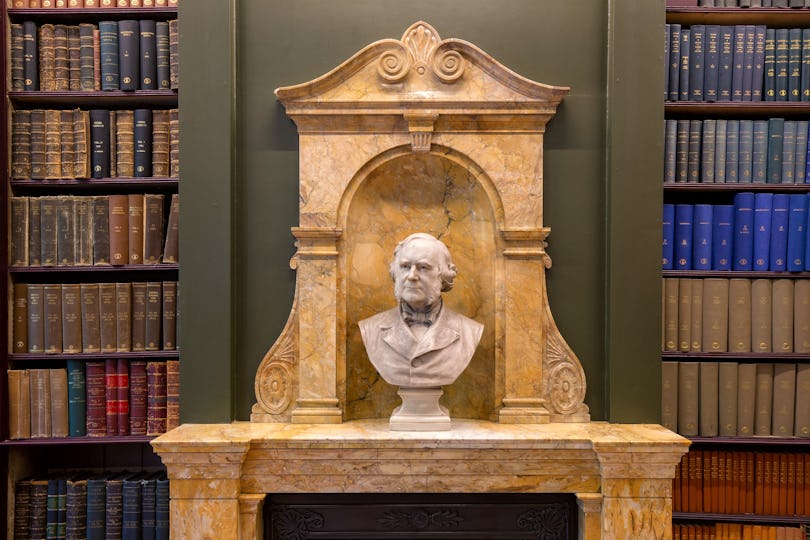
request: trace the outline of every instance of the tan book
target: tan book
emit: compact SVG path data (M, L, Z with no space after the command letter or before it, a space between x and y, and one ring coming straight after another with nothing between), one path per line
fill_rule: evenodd
M698 428L699 414L698 410L699 402L699 364L696 362L681 362L678 367L678 433L685 436L697 436L699 432Z
M691 348L691 317L692 309L691 305L692 299L692 284L693 280L689 278L680 278L678 286L678 350L682 352L689 352Z
M50 399L51 431L51 437L67 437L69 433L68 416L68 393L67 372L65 368L49 369L51 401Z
M92 266L94 262L94 208L93 197L89 196L75 197L75 214L76 220L75 243L75 259L74 264L77 266Z
M180 209L179 194L174 193L171 197L170 209L166 229L166 235L164 248L162 262L167 263L179 263L179 215Z
M170 115L168 110L164 110L154 109L152 115L152 177L170 177Z
M691 328L690 332L691 342L690 350L693 352L699 352L703 350L702 345L702 332L703 292L703 279L692 279L691 319Z
M699 432L700 436L711 437L718 435L719 380L718 373L718 363L713 361L703 361L699 363Z
M721 436L732 437L737 435L738 389L738 374L739 368L737 362L718 362L718 434Z
M82 351L85 353L96 353L101 352L100 311L99 283L82 283L80 286L81 291L82 343Z
M29 228L29 197L11 197L11 231L10 238L11 266L28 266L29 262L29 242L28 238Z
M144 194L144 264L156 264L160 262L163 248L164 203L165 196L162 194Z
M68 38L69 74L69 91L81 91L81 47L79 25L71 25L67 27ZM68 7L81 7L82 0L69 0ZM67 123L72 124L72 119ZM70 4L76 4L71 6Z
M170 176L177 178L180 176L180 159L179 140L179 109L170 109L169 113L170 117Z
M109 118L109 124L108 128L109 136L109 147L110 169L110 177L118 177L117 170L118 165L117 162L118 153L117 148L117 115L112 111L110 111Z
M63 24L54 24L54 70L55 90L60 92L69 91L69 84L70 80L69 65L68 36L67 26ZM67 0L55 0L64 4Z
M728 344L729 352L742 353L751 351L752 314L751 301L751 280L744 278L732 278L729 282L729 320L728 329L729 335Z
M115 111L116 121L116 172L118 177L134 177L134 112L131 110L119 110Z
M77 197L69 195L59 195L57 198L57 266L74 266L76 258L76 246L77 248L76 235L77 228L76 203Z
M775 279L772 285L773 308L772 319L773 345L773 352L778 353L788 353L793 352L794 308L794 280L790 279Z
M116 283L116 313L117 347L118 352L132 351L131 332L132 294L132 283Z
M728 326L729 280L720 278L706 278L704 282L703 300L704 304L703 321L703 340L704 350L708 352L728 352Z
M173 350L177 348L176 333L177 305L177 287L178 283L175 281L164 281L162 285L163 289L162 299L163 303L162 310L162 350ZM672 382L677 385L677 376ZM671 390L677 393L677 386Z
M39 74L40 90L52 92L56 90L55 71L54 25L49 23L39 25L38 30L39 37L37 50L39 57ZM43 0L43 4L47 2L52 0Z
M142 351L146 350L146 304L147 286L146 282L134 282L132 285L132 321L131 325L132 339L132 351Z
M773 391L773 364L760 363L756 365L756 393L755 404L756 410L754 435L765 436L771 435L772 419Z
M82 316L81 311L82 307L81 290L81 285L74 283L66 283L61 285L62 303L62 352L67 353L78 353L82 352Z
M28 247L28 264L31 266L42 266L42 260L41 207L41 202L39 197L31 197L29 200L29 206L28 210L29 214Z
M50 377L50 369L28 369L30 378L29 394L30 400L30 408L31 438L46 438L51 437L52 429L51 406Z
M129 236L128 240L129 254L129 264L142 264L144 251L144 194L128 194L128 218Z
M770 279L753 279L751 287L751 347L753 352L762 353L770 353L772 349L772 288Z
M794 433L794 412L796 393L796 364L776 363L773 367L773 389L772 422L771 434L780 437L792 437Z
M12 317L13 321L12 326L13 346L12 351L15 353L23 353L28 352L28 285L25 283L14 283L13 288L13 292L14 296L13 300Z
M62 304L61 285L57 284L43 284L44 344L46 353L62 353Z
M166 432L180 425L180 361L171 359L166 361Z
M61 115L59 110L53 110L49 109L45 111L45 179L58 179L62 178L61 158Z
M801 279L795 281L794 288L794 352L801 353L810 353L810 280Z
M162 282L147 282L146 311L146 350L160 350L162 346L162 337L161 333L163 321L162 310L163 305L162 292Z
M46 155L46 129L45 110L41 109L33 109L30 114L30 156L31 168L30 173L32 179L45 179Z
M75 153L74 130L74 116L73 111L69 110L59 110L60 148L60 173L62 178L73 178L75 171Z
M796 381L795 416L794 429L794 435L798 437L810 437L810 364L797 364ZM807 506L810 508L810 499ZM807 489L810 490L810 485Z
M89 126L89 111L85 110L75 109L73 112L73 120L74 162L74 169L73 174L75 178L85 179L91 177L91 164L90 155L88 151L90 131Z
M100 338L101 344L101 351L107 353L117 351L117 308L116 283L98 283L99 293Z
M30 178L32 174L31 165L31 142L30 138L31 122L31 111L27 110L15 110L11 112L12 121L11 148L12 153L11 164L11 178L18 179L25 179Z
M737 416L737 436L749 437L754 435L756 411L756 386L757 364L745 364L741 363L738 367L738 397L737 401L738 405Z
M28 352L33 353L40 353L44 352L44 304L43 285L39 284L28 284L27 289L27 315L28 321L27 330Z
M7 375L8 379L9 401L9 439L30 439L31 431L30 404L30 389L29 374L28 370L8 370Z
M125 265L129 263L129 205L128 196L124 194L113 194L109 196L109 222L110 244L110 257L112 265Z

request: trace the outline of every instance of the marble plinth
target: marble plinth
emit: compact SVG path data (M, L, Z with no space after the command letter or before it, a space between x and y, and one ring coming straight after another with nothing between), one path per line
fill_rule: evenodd
M439 399L443 393L442 388L406 388L400 387L397 393L402 400L402 404L393 411L389 423L390 429L394 431L447 431L451 429L451 421L447 409L439 404Z
M689 446L689 441L657 425L620 425L603 423L501 424L476 420L454 420L452 431L429 433L389 431L387 419L354 421L336 425L310 424L250 423L184 425L151 441L164 463L170 477L172 538L255 540L260 538L263 499L266 493L503 493L508 492L575 493L578 501L581 539L671 539L671 487L676 465Z

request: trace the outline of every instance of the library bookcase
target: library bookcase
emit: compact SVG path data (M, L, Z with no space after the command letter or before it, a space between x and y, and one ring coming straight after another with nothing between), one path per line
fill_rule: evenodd
M810 9L803 7L700 7L678 0L667 2L665 56L668 62L664 92L665 129L662 315L662 424L690 438L693 444L679 467L673 485L673 538L804 538L810 518L810 321L810 267L807 262L807 203L810 192L810 171L807 166L807 129L810 104Z
M179 179L179 109L178 10L176 0L3 0L4 35L2 54L4 107L0 111L6 142L0 150L3 190L2 290L9 308L0 315L6 325L0 362L0 458L6 484L0 493L6 537L69 537L139 537L168 537L168 485L160 459L152 452L148 441L179 423L179 349L177 338Z

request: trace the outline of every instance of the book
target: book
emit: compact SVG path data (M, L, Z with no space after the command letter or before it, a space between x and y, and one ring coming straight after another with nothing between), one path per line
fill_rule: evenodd
M141 19L139 22L139 70L140 74L139 85L141 90L153 90L158 89L157 78L157 34L156 21L152 19Z
M22 38L23 56L23 90L28 91L34 91L39 90L39 62L38 39L38 30L35 22L31 21L23 21L22 26L23 34Z
M774 77L775 101L788 101L789 55L789 30L786 28L777 28L775 31L775 46Z
M163 251L162 262L167 263L179 263L179 217L180 207L179 194L172 194L170 204L170 208L166 228L165 242Z
M134 132L135 150L134 161L135 177L152 177L152 136L153 126L151 109L134 109Z
M691 335L692 325L691 321L692 307L691 303L692 299L692 286L693 280L689 278L680 278L678 286L678 350L682 352L689 352L691 349Z
M29 374L30 388L29 392L30 402L30 414L31 438L47 438L51 437L52 431L50 380L50 369L35 368L37 369L29 369Z
M39 109L35 109L30 111L30 131L29 135L30 147L31 179L45 179L46 175L46 115L45 110Z
M109 197L106 195L96 195L92 197L93 215L93 265L110 265L110 242L109 213Z
M801 62L800 83L801 101L810 101L810 29L804 28L806 29L802 29L801 44Z
M81 296L81 338L82 352L89 353L94 353L101 352L100 310L99 287L97 283L84 283L80 284Z
M165 195L160 194L143 194L144 202L144 231L143 264L156 264L160 262L163 246L164 204Z
M28 352L28 285L24 283L14 283L13 288L12 325L13 347L12 351L16 353L24 352Z
M783 118L775 118L768 118L768 144L766 172L766 183L782 183L782 170L784 127L785 122Z
M11 179L25 179L30 178L32 174L31 167L31 142L30 138L31 122L31 111L25 110L15 110L11 112L12 119L11 126Z
M798 364L796 375L796 396L794 426L794 435L798 437L810 437L810 365L806 364ZM806 504L810 505L810 500Z
M99 283L99 306L101 351L107 353L117 351L117 306L116 287L115 283Z
M689 318L691 327L690 332L690 350L694 352L699 352L703 350L702 333L703 323L702 319L703 305L703 280L699 279L693 279L691 285L691 313Z
M9 406L8 419L9 439L28 439L31 435L30 398L30 379L28 370L16 369L9 369L7 372L8 386L8 396Z
M42 221L40 198L32 197L29 200L29 208L28 206L29 218L28 223L29 227L27 236L28 240L28 264L31 266L42 266L42 244L41 219Z
M44 348L46 353L62 353L62 304L61 285L57 284L44 284L42 288L43 306L44 336Z
M807 238L807 222L808 200L806 195L802 194L791 194L789 197L789 206L787 240L787 251L786 262L787 270L791 272L803 271L805 266L805 253Z
M751 280L747 278L731 278L729 282L729 299L728 346L729 352L744 353L751 351L752 316L751 295Z
M170 177L170 115L169 110L159 110L157 109L152 111L152 176L157 177ZM674 167L673 169L673 181L674 179Z
M82 302L81 285L76 283L66 283L61 285L61 301L62 311L61 316L62 332L62 352L73 354L82 352Z
M143 264L144 242L144 194L138 193L134 193L127 196L128 200L127 206L128 210L128 260L129 264Z
M62 179L61 160L61 137L60 120L61 116L59 110L47 109L45 113L45 179Z
M718 435L719 390L718 363L713 361L703 361L699 363L699 435L709 437Z
M784 124L782 143L782 162L781 182L784 184L791 184L795 183L794 173L795 169L796 141L796 122L788 119Z
M725 162L726 166L725 171L725 183L739 183L739 145L740 141L739 136L740 120L727 120L726 127L725 153L726 157Z
M87 519L86 524L87 536L87 540L105 540L106 506L106 479L100 476L96 476L87 479Z
M166 359L166 369L167 373L166 378L166 432L180 425L180 364L179 360L173 359Z
M142 351L146 350L146 306L147 286L146 282L133 282L132 287L131 336L133 351Z
M169 35L169 24L165 21L157 21L155 30L156 40L156 76L157 88L164 90L170 89L171 85L170 66Z
M805 280L797 280L794 286L794 352L802 353L806 353L810 352L810 283Z
M86 428L87 436L92 437L103 437L107 436L106 413L107 408L106 401L106 379L105 362L92 360L85 363L86 405ZM88 503L88 535L90 527L90 512Z
M689 127L687 149L687 182L692 183L699 183L701 179L700 173L701 167L701 151L703 132L703 120L689 120Z
M662 367L662 399L661 424L666 428L676 432L678 428L677 420L678 408L678 368L679 362L675 361L663 361L661 365Z
M796 364L776 363L773 366L773 393L771 434L780 437L792 437L794 433L794 420L796 389Z
M678 370L678 433L685 436L697 436L699 431L698 425L699 417L699 364L695 362L680 362Z
M129 377L129 360L118 358L116 362L115 394L117 418L117 434L120 436L125 436L130 434L130 399L129 390L130 386Z
M679 278L664 278L663 283L663 294L664 328L663 332L664 336L664 351L678 351L678 334Z
M147 435L158 435L166 432L166 365L165 361L147 361Z
M757 184L762 184L766 183L767 173L767 163L768 125L767 120L755 120L753 123L752 163L751 182Z
M756 410L754 434L761 436L767 436L771 435L773 394L773 364L768 364L760 363L756 365L756 391L755 404Z
M68 385L66 369L56 368L48 369L49 373L50 399L51 433L51 437L67 437L69 433L68 392Z
M11 229L10 240L11 266L28 266L28 246L29 248L28 235L29 227L28 223L29 211L28 213L29 201L28 197L11 197Z
M169 109L170 125L170 177L179 177L180 173L179 146L179 109Z
M753 352L762 353L769 353L772 349L772 295L771 280L767 279L753 279L751 285L751 346Z
M89 111L90 119L90 127L92 155L91 160L93 178L103 178L111 176L110 152L110 111L101 109L93 109Z
M704 350L708 352L728 352L729 294L729 280L721 278L708 278L703 281L703 333L702 338Z
M713 216L712 221L713 225L712 238L712 270L730 270L732 265L732 249L734 233L733 229L734 221L734 205L713 205Z
M132 110L119 110L115 111L116 119L116 175L119 177L134 177L134 114Z
M769 254L771 233L771 218L773 202L773 193L756 193L754 199L753 265L753 271L768 271L770 260Z
M29 515L30 516L28 533L30 538L46 538L47 528L48 479L38 478L31 480Z
M71 437L81 437L87 435L86 414L86 388L85 369L84 362L70 358L66 363L67 390L68 400L68 435Z
M735 362L718 362L718 435L723 436L737 436L738 384L738 364Z
M793 346L794 282L790 279L776 279L772 281L772 293L773 311L772 324L773 346L773 352L778 353L788 353L793 352Z
M148 392L146 366L146 360L132 360L129 362L130 404L130 434L143 436L147 434L147 398Z
M109 242L110 260L112 265L124 265L129 263L129 203L128 196L124 194L113 194L108 196L109 208Z
M156 475L152 474L145 477L141 480L141 540L155 540L155 535L156 517L155 513L156 509L156 484L157 480Z
M670 270L673 268L674 248L674 229L675 209L673 204L664 203L663 208L662 231L663 231L662 250L662 270Z
M763 98L763 87L765 46L766 28L764 25L754 25L754 46L753 63L752 86L752 101L761 101Z
M116 297L117 348L118 352L126 352L132 350L131 331L132 296L132 284L128 282L115 283Z
M42 284L27 284L27 333L28 352L33 353L42 353L45 349L44 326L44 290Z
M84 539L87 535L87 480L82 478L68 478L66 481L66 534L65 538L69 540Z
M178 283L175 281L163 281L162 286L162 350L175 350L177 347L176 333L177 305L177 289ZM810 302L810 297L807 301ZM807 319L810 320L810 315ZM693 305L695 304L693 298Z
M40 85L39 90L46 91L56 91L55 70L54 26L53 24L47 23L39 26L37 30L39 35L38 42L39 64L39 77Z
M54 90L59 91L68 91L70 82L69 60L68 39L67 26L63 24L56 24L53 26L54 70Z
M142 478L136 474L123 478L122 499L122 540L141 540L142 534L142 511L141 507L142 489Z
M113 358L104 359L105 373L105 401L106 407L105 411L106 421L106 436L115 436L119 434L118 423L120 403L118 399L118 385L117 360Z
M85 179L92 177L92 148L90 145L90 113L86 110L74 109L73 114L74 138L75 147L74 150L75 167L74 165L74 174L75 178Z
M172 19L168 21L169 27L169 40L170 62L170 86L172 90L179 89L180 82L179 73L179 30L178 19Z
M155 511L155 540L169 540L169 480L164 477L160 477L156 479L156 486L155 490L156 494Z
M106 478L105 506L105 538L122 538L123 514L123 482L128 473L122 473Z
M757 376L757 364L745 363L738 364L738 396L737 401L738 405L737 416L737 436L751 436L755 434L756 402Z
M693 215L692 268L696 270L711 270L712 233L713 227L712 221L713 217L713 209L712 205L706 204L695 204L693 210Z
M674 268L680 270L688 270L692 268L693 216L694 206L689 204L675 204L675 257Z
M57 201L57 266L72 266L75 264L76 238L76 232L77 226L76 222L75 201L74 197L70 196L58 195Z
M137 20L120 20L118 23L118 53L120 80L120 90L129 91L134 91L139 89L140 74L140 35L139 24Z
M28 538L30 516L29 508L31 503L31 479L23 479L17 481L14 486L14 507L13 536L14 540L20 540Z
M739 120L739 140L737 181L740 183L752 183L753 167L753 121L749 120Z
M790 209L790 195L777 193L773 195L772 202L771 239L768 253L770 258L769 267L770 271L785 271L787 267L787 244Z
M795 155L794 159L795 163L795 168L793 176L795 183L799 184L804 183L806 175L806 160L808 144L808 120L800 120L796 122L796 134Z
M80 91L93 91L95 86L93 33L96 27L93 23L81 23L78 25L79 37L79 51L80 73Z
M75 257L74 264L78 266L89 266L93 265L93 253L94 249L93 242L94 227L93 222L93 198L84 196L75 198L76 236Z
M119 41L118 22L105 20L98 23L99 39L100 61L101 90L119 90L120 86L119 55Z
M788 101L801 101L801 73L802 41L802 28L790 28L788 31L788 69L787 92Z
M146 350L160 350L162 345L162 337L161 333L163 321L162 310L163 305L162 292L162 282L149 282L146 285L146 327L145 331L146 341Z
M754 216L754 205L755 201L754 194L750 192L741 192L734 195L734 233L732 250L733 254L732 269L738 271L750 271L753 266L753 238Z

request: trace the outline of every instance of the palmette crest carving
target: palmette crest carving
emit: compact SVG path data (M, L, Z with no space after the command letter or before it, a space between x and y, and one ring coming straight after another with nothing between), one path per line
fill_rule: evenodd
M427 23L417 22L405 31L401 40L400 47L391 48L381 54L378 63L378 73L386 81L390 83L396 83L405 79L412 71L418 76L423 76L430 71L442 82L451 83L462 77L465 67L465 60L459 52L452 49L452 41L442 41L435 29Z

